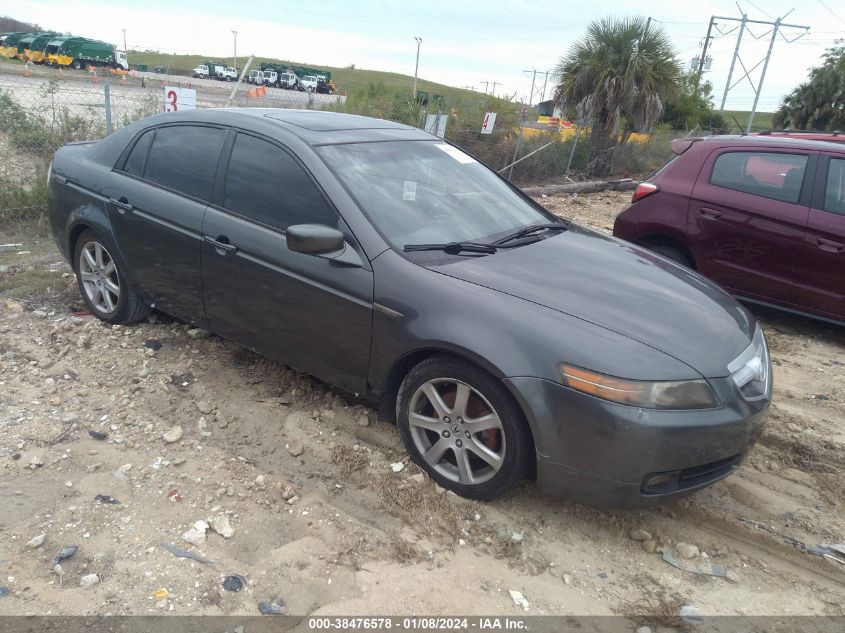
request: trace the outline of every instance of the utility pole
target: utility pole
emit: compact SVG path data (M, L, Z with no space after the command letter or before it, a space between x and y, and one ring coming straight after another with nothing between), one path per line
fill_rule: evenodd
M747 14L743 13L739 32L728 75L720 107L719 114L723 113L735 66L739 53L741 43L747 20Z
M126 41L126 29L122 29L124 45L124 54L126 58L127 66L128 64L128 51Z
M706 55L710 40L712 39L711 33L716 17L712 15L708 27L707 34L704 41L703 48L699 61L698 69L698 73L699 79L704 71L703 70Z
M491 92L491 96L495 96L495 89L496 85L501 85L501 83L496 81L492 81L493 85Z
M417 96L417 90L418 70L419 62L420 46L423 39L415 36L414 38L417 43L416 63L415 68L414 80L413 89L413 97L416 102Z
M773 21L748 19L747 14L743 13L741 18L718 16L711 16L711 26L716 20L740 23L734 52L720 107L720 114L724 111L729 91L741 82L747 79L755 95L749 118L747 132L751 130L757 107L770 60L778 34L780 34L787 43L791 43L807 34L810 26L783 23L783 20L791 11ZM743 36L746 31L755 39L760 39L769 33L757 36L750 30L749 25L757 24L772 27L770 40L766 56L755 64L749 67L743 61L740 53ZM804 31L790 40L781 31L786 28L791 29L800 29ZM738 61L744 73L741 77L732 83L734 69L737 61ZM751 74L762 65L762 70L756 86L752 80Z
M231 30L234 39L233 46L233 68L237 68L237 30Z

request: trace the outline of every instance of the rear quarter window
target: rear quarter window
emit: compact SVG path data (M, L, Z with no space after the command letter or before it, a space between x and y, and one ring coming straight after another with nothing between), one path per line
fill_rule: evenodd
M845 160L841 159L831 159L829 163L827 179L826 184L824 209L829 212L845 215Z
M715 159L710 176L710 184L721 187L790 203L798 203L809 156L801 154L743 151L737 152L724 152Z

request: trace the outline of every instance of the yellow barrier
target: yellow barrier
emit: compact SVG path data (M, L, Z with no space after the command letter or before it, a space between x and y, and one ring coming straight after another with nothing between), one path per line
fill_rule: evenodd
M560 136L560 140L568 140L574 137L576 129L575 127L561 128L558 131L553 128L547 130L527 127L523 129L523 138L529 138L543 136L547 136L556 132ZM647 134L632 133L628 142L635 143L644 143L648 141L651 136ZM582 128L582 131L589 134L591 128Z
M73 62L73 58L71 56L63 55L55 55L55 63L61 66L69 66Z
M0 47L0 56L7 58L13 58L17 53L17 47L2 46L4 47Z
M44 57L44 51L29 51L27 56L29 60L36 63L40 63Z

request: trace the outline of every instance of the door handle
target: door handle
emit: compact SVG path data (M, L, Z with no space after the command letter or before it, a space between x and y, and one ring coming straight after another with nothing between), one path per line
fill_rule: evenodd
M842 252L845 248L845 244L838 242L821 238L816 238L816 245L823 250L830 252Z
M222 235L214 239L208 236L204 236L204 241L208 242L216 249L220 251L224 251L223 255L228 252L234 252L238 249L236 246L230 243L227 237Z
M117 207L119 213L124 214L128 212L132 212L134 210L134 206L128 202L128 200L125 196L118 199L112 198L108 199L110 203Z
M705 207L700 208L700 214L704 217L710 219L717 219L722 216L722 212L717 210Z

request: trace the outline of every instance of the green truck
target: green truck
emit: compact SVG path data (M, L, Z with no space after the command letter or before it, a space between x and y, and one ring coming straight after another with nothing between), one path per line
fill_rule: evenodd
M12 32L0 34L0 56L7 58L14 58L17 54L17 46L21 39L31 34L30 33L24 32Z
M35 63L42 63L44 58L44 50L47 44L51 39L55 38L57 34L53 32L44 32L31 34L21 39L18 44L17 53L18 58L24 61L31 61Z
M51 40L45 48L45 61L62 67L71 66L76 69L81 69L90 66L129 70L125 52L117 50L114 45L101 41L78 37L67 37L60 41Z

